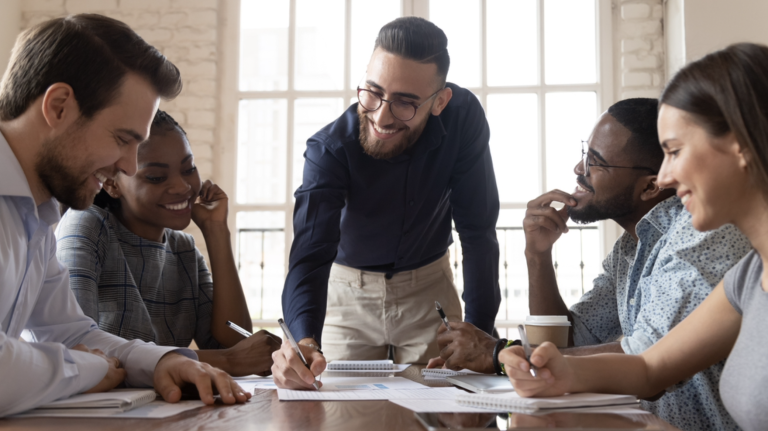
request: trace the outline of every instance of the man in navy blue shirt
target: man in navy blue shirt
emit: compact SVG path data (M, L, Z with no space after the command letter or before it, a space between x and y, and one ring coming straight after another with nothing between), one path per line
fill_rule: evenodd
M393 345L396 362L425 362L438 353L435 334L440 321L433 302L439 300L451 320L461 320L461 308L448 259L448 248L452 242L452 220L458 232L463 250L465 320L491 333L500 301L498 281L499 251L495 229L500 204L489 147L489 129L481 104L470 91L446 82L449 63L446 34L432 23L416 17L396 19L381 29L367 72L358 89L358 103L308 140L302 186L295 192L294 239L282 301L286 321L311 367L307 369L288 344L273 354L275 380L280 387L311 389L314 377L324 370L327 359L386 359L389 347ZM320 351L321 340L326 354Z

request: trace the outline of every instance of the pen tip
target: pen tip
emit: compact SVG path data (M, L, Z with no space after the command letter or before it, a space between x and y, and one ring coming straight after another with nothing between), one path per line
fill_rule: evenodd
M441 310L441 306L439 302L437 301L435 301L435 307L437 310Z

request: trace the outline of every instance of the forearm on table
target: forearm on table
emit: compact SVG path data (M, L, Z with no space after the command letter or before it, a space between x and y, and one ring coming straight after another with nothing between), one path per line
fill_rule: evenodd
M620 342L611 342L609 343L575 347L571 347L560 349L560 351L563 355L576 356L586 356L604 353L617 353L621 354L625 353Z
M623 394L635 395L639 398L649 398L655 396L664 389L663 385L651 378L646 360L639 355L614 354L610 353L587 356L570 356L566 358L574 373L573 382L566 392L589 392Z
M213 285L213 307L211 319L211 333L218 342L227 347L231 347L241 340L242 336L226 327L226 321L231 321L247 330L252 332L252 323L238 273L231 247L230 232L226 223L211 223L201 228L204 236L209 255Z

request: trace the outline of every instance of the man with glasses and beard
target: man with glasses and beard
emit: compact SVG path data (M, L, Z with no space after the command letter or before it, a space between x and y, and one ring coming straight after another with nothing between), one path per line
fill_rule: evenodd
M407 17L390 22L380 30L366 74L358 88L358 103L307 141L302 186L295 192L294 237L282 300L285 319L312 369L308 370L288 344L274 354L273 376L279 387L311 389L314 377L325 369L326 359L383 360L391 356L399 363L425 363L438 352L434 333L441 322L434 303L439 300L450 321L462 321L461 304L455 288L447 250L452 242L452 221L458 231L463 250L464 293L466 320L490 334L500 302L498 279L499 251L495 229L500 206L489 146L489 130L482 106L472 93L446 81L449 65L446 36L437 26L421 18Z
M747 240L732 224L710 232L698 232L692 227L691 216L673 190L659 188L657 174L664 157L659 141L656 125L658 100L654 99L628 99L614 104L599 119L588 141L582 143L582 156L574 170L577 185L573 194L553 190L529 202L523 224L526 240L525 254L529 278L529 305L531 315L566 315L572 323L568 348L561 349L567 355L588 355L602 353L639 354L659 340L696 308L724 276L752 247ZM603 263L603 271L593 282L593 287L569 309L561 297L552 260L552 247L562 234L568 232L568 218L578 223L590 223L608 219L615 220L625 231ZM718 397L718 382L724 364L720 363L676 386L656 401L642 401L643 407L682 429L706 429L712 424L719 424L718 429L737 428ZM443 366L452 369L466 368L485 373L503 373L492 355L514 342L494 338L466 323L451 324L451 331L439 330L440 357L430 361L430 367ZM560 211L551 206L554 201L565 205Z

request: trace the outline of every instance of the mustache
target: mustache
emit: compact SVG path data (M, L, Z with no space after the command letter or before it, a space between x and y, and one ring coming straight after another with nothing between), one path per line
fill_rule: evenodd
M582 187L586 188L592 192L594 192L594 190L591 185L590 186L586 180L586 177L582 175L577 175L577 181Z

